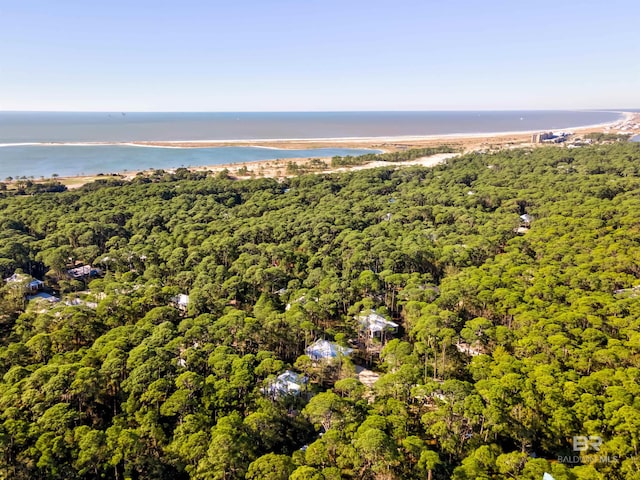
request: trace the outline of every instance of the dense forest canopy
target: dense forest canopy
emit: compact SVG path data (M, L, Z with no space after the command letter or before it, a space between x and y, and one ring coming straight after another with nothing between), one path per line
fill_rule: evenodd
M546 471L556 479L640 479L640 240L640 144L617 144L568 149L552 147L465 155L433 168L383 168L347 173L238 181L184 170L125 181L100 181L74 191L13 195L0 199L0 270L5 279L0 298L0 478L13 479L402 479L541 479ZM316 360L309 348L326 339L336 353L332 360ZM280 376L289 369L291 379L304 378L292 392L278 390ZM375 312L383 333L361 322ZM363 384L362 368L375 380Z

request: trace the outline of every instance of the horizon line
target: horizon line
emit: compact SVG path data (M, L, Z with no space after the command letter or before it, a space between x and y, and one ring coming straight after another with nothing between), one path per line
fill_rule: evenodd
M598 112L625 113L640 110L640 108L525 108L491 109L482 108L480 109L438 109L428 110L420 109L412 110L406 109L388 110L384 109L380 110L375 109L369 110L28 110L6 110L0 109L0 113L106 113L110 114L149 113L158 113L162 114L177 113L201 113L205 114L210 113L425 113L458 112L521 112L526 111L539 112Z

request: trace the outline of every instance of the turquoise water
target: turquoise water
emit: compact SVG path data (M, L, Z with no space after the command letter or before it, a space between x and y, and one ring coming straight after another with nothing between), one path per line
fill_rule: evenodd
M243 147L181 149L177 148L149 148L126 145L70 145L64 144L90 142L123 143L137 141L170 141L333 138L437 135L539 130L555 130L615 121L621 117L620 112L602 111L488 111L459 112L292 112L270 113L125 113L0 112L0 178L21 176L48 177L55 173L62 176L117 172L155 168L170 168L300 157L324 157L370 153L370 150L331 149L309 150L277 150ZM63 143L52 146L47 142Z
M0 178L24 176L38 178L42 176L49 177L54 174L68 176L103 173L112 173L137 170L203 166L263 160L310 157L326 157L351 155L355 156L375 152L375 150L330 148L301 150L287 150L246 147L192 148L163 148L116 145L55 145L29 145L27 146L10 146L0 147Z

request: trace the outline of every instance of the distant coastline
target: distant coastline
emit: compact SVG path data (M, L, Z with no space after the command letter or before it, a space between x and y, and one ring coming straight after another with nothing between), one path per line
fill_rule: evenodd
M596 124L566 127L543 129L484 132L414 135L380 136L350 137L329 137L307 138L254 139L238 140L180 140L158 141L141 141L122 143L125 145L164 148L205 148L209 146L234 145L245 145L260 148L275 148L259 145L263 143L312 143L325 143L329 144L358 143L401 142L416 142L428 140L434 140L445 141L449 139L465 139L507 136L512 135L533 134L542 130L565 131L582 131L586 129L596 129L605 128L634 118L634 112L620 112L620 117L615 120Z
M194 170L229 171L237 176L251 167L254 175L281 177L287 175L287 166L292 163L303 165L310 158L319 158L328 164L332 155L355 155L374 151L385 152L448 145L460 152L487 151L531 145L531 134L544 131L583 133L623 131L630 134L640 134L640 112L616 112L615 120L574 127L467 133L454 133L419 135L397 135L346 137L224 139L198 140L110 141L37 142L28 141L0 144L0 178L11 176L51 177L55 172L57 178L66 178L74 186L91 181L100 171L102 176L119 175L131 178L141 172L163 169L170 171L182 166ZM267 157L256 154L261 150L271 151ZM12 170L21 165L22 173ZM38 170L29 170L35 164Z
M544 130L567 131L603 128L633 119L637 113L620 111L617 119L610 121L594 124L541 129L482 132L462 132L419 135L388 135L349 137L302 137L278 138L226 139L173 140L103 141L70 142L60 141L0 143L0 147L35 146L127 146L157 148L205 148L225 146L250 146L255 148L272 149L277 148L260 144L283 143L283 149L287 149L287 144L316 143L331 144L358 143L401 142L410 142L430 140L438 140L495 137L512 135L531 134Z

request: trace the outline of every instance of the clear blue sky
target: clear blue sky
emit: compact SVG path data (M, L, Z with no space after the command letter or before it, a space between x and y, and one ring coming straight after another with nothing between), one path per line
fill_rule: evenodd
M640 2L636 0L542 0L538 1L402 0L174 0L0 0L0 110L196 111L395 110L602 108L640 107Z

